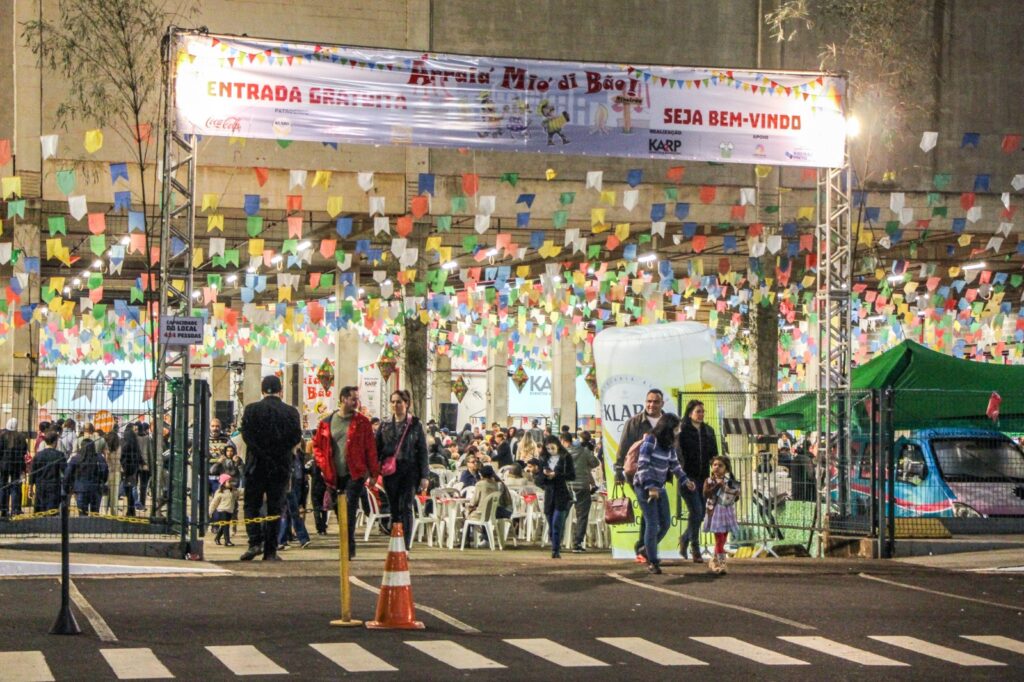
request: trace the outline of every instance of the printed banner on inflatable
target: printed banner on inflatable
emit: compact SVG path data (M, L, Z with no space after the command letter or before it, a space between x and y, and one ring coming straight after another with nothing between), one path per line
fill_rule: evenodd
M558 152L570 154L822 167L841 167L845 143L845 79L818 73L787 74L726 69L597 64L465 56L270 41L229 36L182 35L178 44L176 78L177 123L179 132L204 135L365 144L393 144L506 151Z

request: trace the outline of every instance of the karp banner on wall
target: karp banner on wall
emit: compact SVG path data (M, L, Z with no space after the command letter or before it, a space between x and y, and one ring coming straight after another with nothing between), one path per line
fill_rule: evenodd
M225 36L183 34L179 36L176 75L177 128L181 133L334 143L395 144L505 151L559 152L572 154L827 167L844 164L846 79L819 73L752 72L727 69L596 64L466 56L283 42Z

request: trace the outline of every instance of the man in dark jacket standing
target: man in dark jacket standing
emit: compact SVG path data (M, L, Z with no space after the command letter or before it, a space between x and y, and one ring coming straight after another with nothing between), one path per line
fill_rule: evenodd
M44 434L43 441L46 447L39 450L33 460L30 478L31 484L35 486L36 495L35 502L35 511L40 512L59 508L62 492L63 473L66 467L66 459L63 453L56 449L61 433L55 429L50 429Z
M291 452L302 440L301 420L298 411L281 400L282 386L280 378L271 374L263 378L261 388L263 399L245 407L241 424L241 434L247 448L244 509L246 519L258 518L265 503L265 516L280 517L284 494L288 481ZM277 540L278 518L268 523L254 524L249 522L246 526L250 545L240 560L251 560L262 551L264 560L279 560L277 553Z
M646 393L644 410L631 417L624 425L619 444L615 465L615 483L620 484L626 481L623 470L627 453L632 446L650 432L663 416L664 399L663 392L659 389L653 388ZM635 545L635 550L638 555L638 561L642 558L640 553L643 543L645 528L645 521L641 515L639 527L639 538ZM632 479L628 482L632 487Z

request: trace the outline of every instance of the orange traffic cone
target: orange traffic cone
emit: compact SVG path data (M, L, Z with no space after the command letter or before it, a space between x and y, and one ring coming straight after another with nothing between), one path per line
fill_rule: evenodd
M393 522L388 555L386 561L374 620L366 623L368 629L424 629L424 623L415 620L415 610L412 596L410 575L402 525L398 522Z

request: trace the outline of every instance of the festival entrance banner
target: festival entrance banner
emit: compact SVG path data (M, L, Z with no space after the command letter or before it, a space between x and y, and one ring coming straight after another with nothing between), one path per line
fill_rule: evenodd
M760 72L729 69L599 64L467 56L284 42L226 36L188 34L179 36L175 87L178 131L185 134L364 144L392 144L505 151L557 152L570 154L825 167L842 167L845 142L845 78L820 73Z

